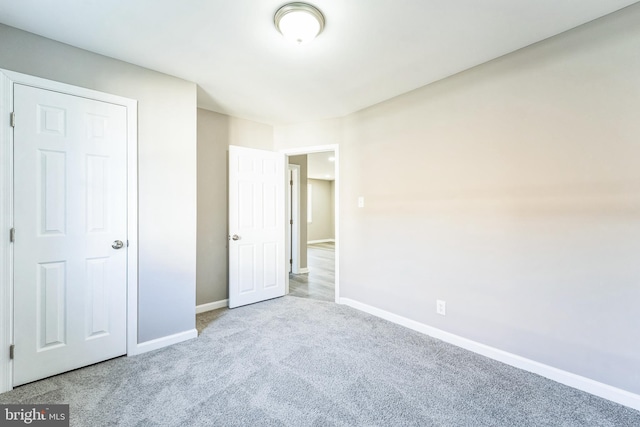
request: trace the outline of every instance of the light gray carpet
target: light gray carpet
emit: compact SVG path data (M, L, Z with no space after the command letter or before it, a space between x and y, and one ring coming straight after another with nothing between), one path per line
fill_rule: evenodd
M21 387L0 396L0 403L70 403L72 426L124 425L130 426L495 426L640 426L640 413L529 373L513 368L344 306L289 296L233 310L220 310L198 317L199 326L206 326L198 339L135 357L116 359Z

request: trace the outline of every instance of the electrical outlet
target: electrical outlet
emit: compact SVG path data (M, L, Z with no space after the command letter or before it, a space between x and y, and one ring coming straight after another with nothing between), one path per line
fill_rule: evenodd
M364 198L365 197L362 196L358 197L358 206L359 208L363 208L364 206Z
M436 303L436 310L437 314L444 316L446 315L446 302L442 300L437 300Z

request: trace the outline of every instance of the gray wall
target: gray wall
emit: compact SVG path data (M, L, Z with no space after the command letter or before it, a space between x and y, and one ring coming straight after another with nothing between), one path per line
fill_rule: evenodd
M321 240L334 239L334 230L333 226L334 222L334 213L332 199L333 195L332 188L334 181L312 179L308 179L308 184L312 184L312 222L307 224L307 242Z
M198 186L197 194L198 206L197 235L197 297L195 302L199 305L228 299L228 246L227 163L229 145L234 145L269 150L273 149L273 128L265 124L239 119L202 109L198 109L197 138Z
M640 60L640 4L491 62L336 121L275 128L276 148L313 144L319 140L340 142L341 297L346 297L542 363L636 393L640 393L640 352L638 302L640 298L640 119ZM447 300L447 316L435 314L435 299ZM365 208L357 208L357 196L366 196ZM316 139L301 137L310 132L318 132Z
M307 267L307 240L308 242L307 206L307 155L300 155L296 156L289 156L288 160L289 164L300 165L300 170L299 174L300 176L300 257L299 268L303 269Z
M139 342L183 332L195 328L196 216L196 84L79 49L9 27L0 24L0 67L19 72L126 97L138 100L139 210Z

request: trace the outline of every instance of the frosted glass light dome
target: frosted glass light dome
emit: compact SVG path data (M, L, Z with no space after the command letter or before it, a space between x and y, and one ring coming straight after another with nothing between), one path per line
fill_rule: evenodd
M303 44L312 40L320 34L324 27L324 16L318 9L308 4L296 2L287 4L278 9L274 17L274 22L276 27L285 38L299 44Z

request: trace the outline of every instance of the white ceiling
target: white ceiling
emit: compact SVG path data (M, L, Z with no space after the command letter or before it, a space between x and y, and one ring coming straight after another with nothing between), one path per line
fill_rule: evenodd
M311 0L326 16L326 28L319 38L305 46L289 45L273 27L273 14L287 0L17 0L0 2L0 22L75 46L196 82L199 86L198 101L201 107L243 118L274 124L284 124L342 116L451 75L554 35L639 1L637 0Z
M330 160L334 155L333 151L330 152L323 152L308 154L307 157L307 176L308 178L324 180L335 180L335 161Z

